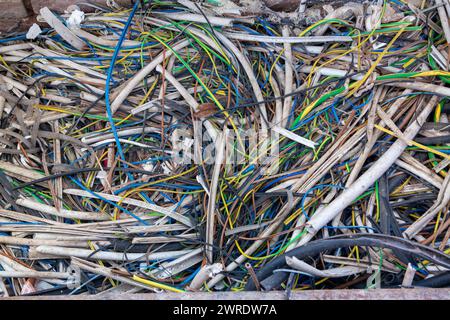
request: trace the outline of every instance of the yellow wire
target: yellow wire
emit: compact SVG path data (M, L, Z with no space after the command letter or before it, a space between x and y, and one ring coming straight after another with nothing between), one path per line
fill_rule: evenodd
M183 293L186 291L179 289L163 284L149 280L141 278L136 275L133 275L133 280L148 285L152 287L158 288L164 290L170 291L178 293Z
M409 176L402 184L393 191L391 195L395 195L401 191L408 183L411 179L413 177Z
M416 142L412 140L408 140L407 142L412 145L432 153L438 155L447 159L450 159L450 155L448 155L437 150L435 150L427 146ZM376 124L373 126L386 133L395 137L399 138L395 133L391 131Z
M395 42L400 36L409 24L407 25L401 29L399 31L392 39L388 44L383 51L377 58L368 71L361 80L357 81L354 85L354 87L349 93L348 91L347 97L349 97L353 96L356 91L361 87L373 72L388 51Z

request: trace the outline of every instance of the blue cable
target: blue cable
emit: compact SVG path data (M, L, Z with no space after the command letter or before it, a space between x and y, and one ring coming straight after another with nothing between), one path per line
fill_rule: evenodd
M99 199L117 208L140 222L145 225L149 225L148 224L145 220L143 220L138 216L127 210L121 206L112 201L110 201L99 195L94 192L86 187L76 179L72 177L68 177L77 185L82 189L86 191L94 196Z
M19 36L13 37L2 39L0 39L0 44L1 44L13 41L25 40L26 39L26 35L24 34Z
M315 190L320 189L327 187L335 188L344 189L343 187L339 185L327 184L322 184L313 187L306 191L302 197L300 207L301 205L302 211L307 220L310 220L310 218L306 213L304 206L304 203L309 193Z
M119 156L124 160L125 158L123 152L122 146L120 142L115 124L113 118L110 102L110 84L115 64L127 31L131 24L133 18L139 6L139 1L136 2L123 29L123 30L116 47L113 54L110 65L108 69L106 82L105 89L105 100L107 113L108 117L115 141L117 145Z
M200 270L201 269L200 267L198 268L190 275L177 286L180 288L182 288L189 283L190 283L190 282L197 274Z
M110 103L110 84L115 64L123 42L125 38L126 33L130 26L134 16L139 6L139 1L136 2L128 18L113 54L110 65L108 69L106 82L105 89L105 99L106 109L112 132L117 146L119 157L125 161L125 158L114 121ZM152 202L145 194L141 193L141 194L147 201ZM126 173L130 180L134 180L132 175L130 173ZM125 162L123 167L127 168L128 166Z

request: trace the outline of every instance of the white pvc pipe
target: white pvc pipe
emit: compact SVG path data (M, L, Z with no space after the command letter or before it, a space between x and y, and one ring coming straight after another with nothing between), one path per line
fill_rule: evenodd
M314 36L300 37L266 36L262 36L245 33L227 32L222 33L228 38L241 41L253 42L270 43L317 43L340 42L349 42L353 41L353 38L349 36Z
M30 270L31 271L0 271L0 278L25 278L46 279L67 279L71 277L71 275L67 273L55 272L34 271Z
M234 18L230 18L211 16L207 16L207 21L204 16L200 14L184 13L170 13L154 12L155 15L160 15L170 19L175 20L190 21L200 23L208 23L212 24L210 25L232 27Z
M72 219L104 221L112 219L109 215L101 212L89 212L77 211L62 209L58 210L54 207L45 204L39 203L30 199L22 198L16 199L16 204L31 209L48 214L60 217Z
M345 266L336 268L332 268L324 270L320 270L295 257L291 257L287 256L286 261L287 265L295 269L312 276L324 278L336 278L349 276L353 275L367 271L367 268L354 266Z
M67 247L77 247L88 248L88 240L64 240L42 239L32 239L24 238L9 236L0 236L0 244L15 245L33 246L46 245L51 245Z
M145 133L159 132L156 128L152 127L146 127L144 128L140 127L138 128L134 128L122 130L118 131L117 133L119 137L129 136L131 135ZM108 133L108 134L103 133L97 134L91 134L87 135L82 138L81 137L81 142L85 143L86 144L91 144L113 138L114 137L112 133Z
M205 282L219 273L223 270L223 266L219 263L215 263L215 264L203 266L201 269L194 278L188 288L188 290L194 291L199 290L202 286L204 282Z
M225 159L225 146L227 130L226 129L220 134L215 142L215 148L216 152L214 168L212 174L207 207L206 218L206 233L205 250L206 256L209 262L213 263L213 248L215 236L216 207L216 197L218 192L219 184L219 179L221 172L222 165Z
M171 259L176 258L191 252L191 250L187 250L171 251L151 253L150 254L142 253L131 253L113 252L99 251L94 253L94 251L86 249L72 248L52 246L39 246L35 248L38 253L53 255L60 257L75 257L93 260L123 261L142 260L158 260Z

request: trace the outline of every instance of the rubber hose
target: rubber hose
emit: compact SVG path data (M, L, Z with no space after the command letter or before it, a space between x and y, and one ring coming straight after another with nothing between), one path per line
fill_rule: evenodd
M302 246L296 248L274 259L257 272L256 277L260 283L262 280L265 284L264 288L268 290L279 287L282 282L286 280L288 273L277 273L273 276L273 271L287 266L286 261L287 256L302 259L316 255L326 250L331 250L344 247L357 246L363 246L378 247L392 249L396 249L436 263L450 269L450 257L441 252L423 245L402 238L385 235L369 234L353 234L351 235L342 235L314 241ZM250 277L245 287L245 291L253 291L257 288L252 278ZM271 277L268 281L264 281L264 279Z

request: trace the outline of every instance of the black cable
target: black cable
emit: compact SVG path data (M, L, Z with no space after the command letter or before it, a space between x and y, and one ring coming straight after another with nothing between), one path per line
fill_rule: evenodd
M439 288L450 287L450 271L446 271L442 273L432 277L426 279L415 281L414 281L412 285L415 286L420 287Z
M261 284L265 284L268 290L279 287L283 281L287 278L287 274L281 272L273 273L274 270L286 267L286 257L295 257L299 259L304 259L308 257L315 256L325 251L339 248L355 246L360 246L377 247L391 249L395 249L413 255L418 258L425 259L433 262L446 268L450 268L450 257L439 251L403 238L378 234L346 234L318 240L309 243L303 246L298 247L276 258L259 270L256 275ZM250 277L245 287L246 292L255 290L255 285Z
M70 176L82 173L93 172L103 171L107 171L111 168L106 167L102 169L100 168L84 168L76 169L51 175L22 184L11 189L16 190L25 188L25 187L61 177ZM124 172L137 173L150 175L155 173L152 171L148 171L143 169L127 168L117 167L112 171L117 172Z
M443 144L450 143L450 135L442 135L444 136L428 137L420 137L415 139L416 142L423 144L434 144L438 145Z

